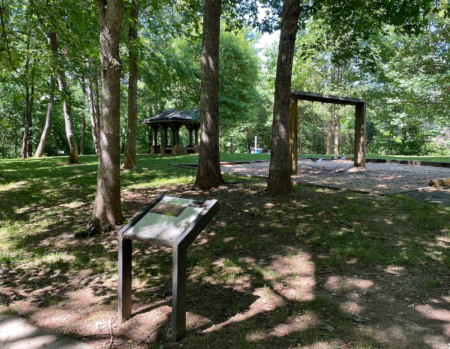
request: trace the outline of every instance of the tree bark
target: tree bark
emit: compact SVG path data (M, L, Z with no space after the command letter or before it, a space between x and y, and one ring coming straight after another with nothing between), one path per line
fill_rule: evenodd
M269 194L275 194L288 193L292 191L291 172L289 141L289 114L291 87L292 68L293 62L295 43L298 26L298 20L301 10L301 0L286 0L283 5L281 24L280 38L275 85L274 107L272 131L272 148L269 172L268 189Z
M334 130L335 137L334 142L334 155L337 156L339 155L339 145L340 147L339 140L340 124L340 120L337 118L335 119Z
M92 79L87 77L87 92L89 103L90 117L92 133L94 146L96 154L99 154L99 121L100 117L99 106L98 89L98 85L97 81L99 77L95 71L92 75ZM89 62L85 63L89 66ZM91 82L94 81L94 84Z
M123 0L98 0L97 5L99 16L100 38L101 75L102 83L102 105L100 117L99 139L100 143L97 183L97 189L91 221L97 231L108 231L116 228L116 224L123 223L123 217L121 209L120 176L120 78L122 68L119 55L119 42L123 11Z
M22 159L28 158L28 144L30 135L31 121L32 123L30 108L31 104L30 93L30 87L27 79L25 82L25 109L24 128L24 132L22 140L21 155ZM30 59L28 55L26 62L26 72L28 73L30 65ZM28 42L27 47L28 52L30 44Z
M327 144L326 155L331 155L332 149L332 142L333 138L332 129L333 123L332 116L330 116L328 120L327 129Z
M72 110L70 98L69 93L66 82L65 73L60 67L57 70L59 91L61 92L63 99L63 110L66 136L68 140L70 153L68 162L71 164L78 163L78 147L76 139L74 134L73 127L73 123Z
M220 167L219 138L219 100L218 96L219 86L219 51L220 29L220 19L222 0L204 0L204 7L203 29L202 48L202 59L201 64L202 68L201 83L200 105L201 125L201 139L198 170L195 183L195 187L201 189L208 189L212 187L216 187L224 183Z
M128 123L127 136L126 151L124 163L124 168L131 169L136 167L136 146L137 124L137 94L138 72L138 53L135 44L138 32L137 29L139 10L139 6L136 0L132 0L132 8L130 16L129 37L129 76L128 99Z
M28 141L27 149L28 153L28 157L32 157L33 155L32 150L33 146L32 131L32 116L34 104L35 85L34 74L34 66L36 62L36 59L34 59L32 68L31 73L31 89L29 105L28 112L28 124L29 124L27 141Z
M50 83L50 100L49 100L47 112L45 124L40 140L39 144L36 150L34 157L42 157L43 155L46 142L51 130L52 124L52 116L54 104L54 97L55 79L53 73L51 74Z
M83 110L81 117L81 130L80 149L80 155L85 155L85 127L86 129L85 116L84 112Z

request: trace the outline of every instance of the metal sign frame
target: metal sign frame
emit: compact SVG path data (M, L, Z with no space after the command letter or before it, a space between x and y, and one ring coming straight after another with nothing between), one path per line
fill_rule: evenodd
M187 249L217 213L221 209L217 200L205 200L208 204L176 239L173 243L163 243L149 239L145 239L125 234L132 228L154 208L159 203L166 197L195 200L171 195L161 194L123 228L118 232L118 319L120 323L130 318L132 309L132 240L153 244L164 245L173 249L172 309L172 341L176 342L184 336L186 331L186 267Z

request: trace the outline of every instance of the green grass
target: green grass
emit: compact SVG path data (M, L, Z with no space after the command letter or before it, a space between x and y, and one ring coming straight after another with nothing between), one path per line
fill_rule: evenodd
M342 286L342 299L330 298L329 278L352 278L363 273L376 285L372 290L381 294L379 309L371 309L381 317L388 307L394 306L390 298L381 298L392 288L393 272L405 274L404 280L414 279L415 292L437 292L434 297L440 298L441 289L448 286L447 271L450 267L449 241L450 237L449 208L415 201L407 197L378 197L295 186L293 194L270 197L264 191L266 184L263 180L224 176L231 184L208 191L193 191L195 171L170 167L169 163L198 162L198 155L172 156L138 155L138 170L121 171L122 207L126 220L130 219L159 193L166 192L202 198L213 197L220 199L221 211L190 248L187 261L188 275L188 312L209 321L190 331L182 343L184 348L283 348L307 346L378 348L382 346L372 331L375 323L363 324L365 333L355 326L355 315L344 308L352 300L353 284ZM67 157L19 160L0 160L0 171L6 179L0 183L0 269L9 275L0 279L0 313L15 313L35 319L45 318L55 309L78 312L80 307L76 301L93 296L76 326L70 323L71 335L82 338L81 325L91 326L92 319L104 314L109 319L115 317L117 306L117 233L104 233L91 239L74 240L73 234L84 229L90 217L96 189L97 156L80 156L80 165L66 166ZM133 330L141 325L148 331L147 319L170 317L170 302L172 259L171 251L140 243L134 244L133 303L143 312L130 322L130 331L121 328L121 339L127 340L146 337ZM171 322L163 321L152 325L160 332L146 344L153 348L168 347ZM269 155L222 155L222 161L267 160ZM209 333L198 335L198 331L226 322L235 316L237 320ZM404 342L404 348L424 348L425 343L415 337L415 342ZM361 316L367 316L369 303L361 303ZM378 321L379 331L388 330L390 325ZM412 323L427 322L417 313ZM331 325L336 332L323 331L321 327ZM298 329L293 325L307 322L308 326ZM253 310L265 305L260 298L268 304L264 311ZM311 277L316 286L305 286ZM285 328L291 326L295 329L285 335ZM101 335L97 333L91 339L102 340ZM402 347L393 342L391 348ZM397 299L411 298L408 294Z

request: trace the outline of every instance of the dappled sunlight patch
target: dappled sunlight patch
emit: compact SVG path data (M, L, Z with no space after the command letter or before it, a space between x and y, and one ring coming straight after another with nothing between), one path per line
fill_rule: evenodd
M14 182L0 185L0 192L4 191L17 190L23 189L28 183L28 181L17 181L19 182Z
M433 306L428 304L424 305L417 305L415 306L415 310L419 312L426 318L432 320L436 320L443 323L442 325L445 325L446 335L450 337L450 331L448 331L450 328L450 309L436 308L437 305ZM449 308L448 305L447 308Z
M348 301L340 304L339 306L342 312L353 315L356 315L363 314L365 310L365 308L360 305L355 301Z
M376 339L383 343L387 345L396 345L396 342L398 347L407 348L400 343L407 344L410 335L406 333L404 329L398 326L392 326L385 329L379 329L375 336Z
M310 314L301 316L288 318L286 323L279 324L272 329L267 332L267 337L285 337L295 333L302 332L312 327L321 324L317 316L313 314Z
M404 274L406 270L405 267L397 266L387 266L383 271L388 274L395 275L402 275Z

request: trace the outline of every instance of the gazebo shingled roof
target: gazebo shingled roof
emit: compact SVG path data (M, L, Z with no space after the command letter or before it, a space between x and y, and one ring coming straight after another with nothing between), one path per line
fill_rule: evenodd
M199 112L195 109L191 111L179 111L175 109L171 109L163 112L147 119L141 120L141 123L146 124L163 123L178 122L183 124L190 123L200 123L200 117Z
M187 152L195 153L199 151L198 140L198 131L200 127L200 115L197 110L187 111L181 111L174 109L170 109L154 116L140 121L141 123L146 124L152 129L153 133L152 141L150 145L150 153L154 154L159 153L183 154L183 146L180 145L180 127L185 126L189 132L189 144L186 148ZM158 145L158 130L161 129L161 146ZM172 132L172 137L169 144L168 132L170 128Z

